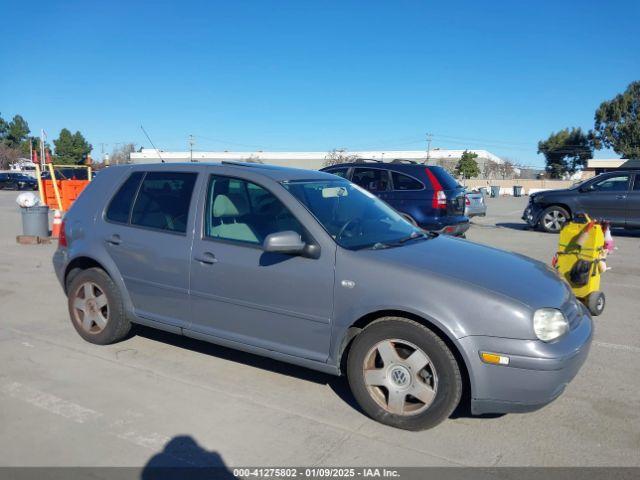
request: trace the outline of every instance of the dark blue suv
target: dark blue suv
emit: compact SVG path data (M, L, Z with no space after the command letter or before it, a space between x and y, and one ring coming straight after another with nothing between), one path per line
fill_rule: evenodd
M414 224L428 230L454 235L463 235L469 227L469 220L464 214L466 198L464 188L445 170L441 167L396 160L391 162L362 160L354 163L345 163L324 168L323 171L345 178L367 190L386 202Z

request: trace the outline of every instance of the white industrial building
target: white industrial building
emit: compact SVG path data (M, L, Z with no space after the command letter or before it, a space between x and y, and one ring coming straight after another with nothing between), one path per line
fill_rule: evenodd
M284 166L313 169L318 169L324 166L328 156L331 152L324 151L308 152L268 152L264 151L244 152L218 151L203 152L175 151L165 151L153 149L141 149L141 151L131 153L130 158L132 163L153 163L163 161L168 163L196 161L200 162L249 161ZM395 159L412 160L422 163L437 164L443 162L456 162L465 150L455 150L433 149L427 154L426 150L412 151L397 150L393 151L345 151L337 153L346 156L362 159L370 159L386 161L391 161ZM485 150L468 150L478 155L477 161L480 166L489 161L502 164L503 160L492 153Z

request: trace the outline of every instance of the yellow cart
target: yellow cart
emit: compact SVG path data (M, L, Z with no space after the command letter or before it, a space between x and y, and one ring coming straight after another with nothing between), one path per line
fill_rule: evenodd
M587 214L577 214L573 220L565 225L560 232L558 250L554 264L560 275L568 282L577 298L583 302L594 316L598 316L603 312L605 305L605 295L600 289L601 274L606 256L604 233L600 224L593 221Z

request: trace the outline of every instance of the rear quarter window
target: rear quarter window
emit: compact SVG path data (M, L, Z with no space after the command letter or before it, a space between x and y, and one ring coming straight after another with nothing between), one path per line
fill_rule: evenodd
M106 212L106 218L111 221L121 223L128 223L131 209L138 187L143 176L143 172L133 172L113 197Z
M459 185L456 179L443 168L438 166L429 166L428 169L432 172L439 182L443 189L449 190L458 189Z

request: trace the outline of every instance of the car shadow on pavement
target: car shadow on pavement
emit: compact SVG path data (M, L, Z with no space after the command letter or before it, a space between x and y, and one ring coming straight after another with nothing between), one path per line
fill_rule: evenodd
M226 466L221 456L215 451L208 451L203 448L189 435L180 435L174 437L167 442L162 451L152 456L143 468L141 475L141 480L156 480L209 479L237 479Z
M499 228L506 228L516 230L525 231L532 230L532 228L527 224L523 222L522 223L506 222L499 222L494 225Z
M329 386L340 399L357 411L362 412L351 392L345 377L339 377L246 352L241 351L183 336L139 325L137 325L132 334L185 349L238 363L306 381Z

